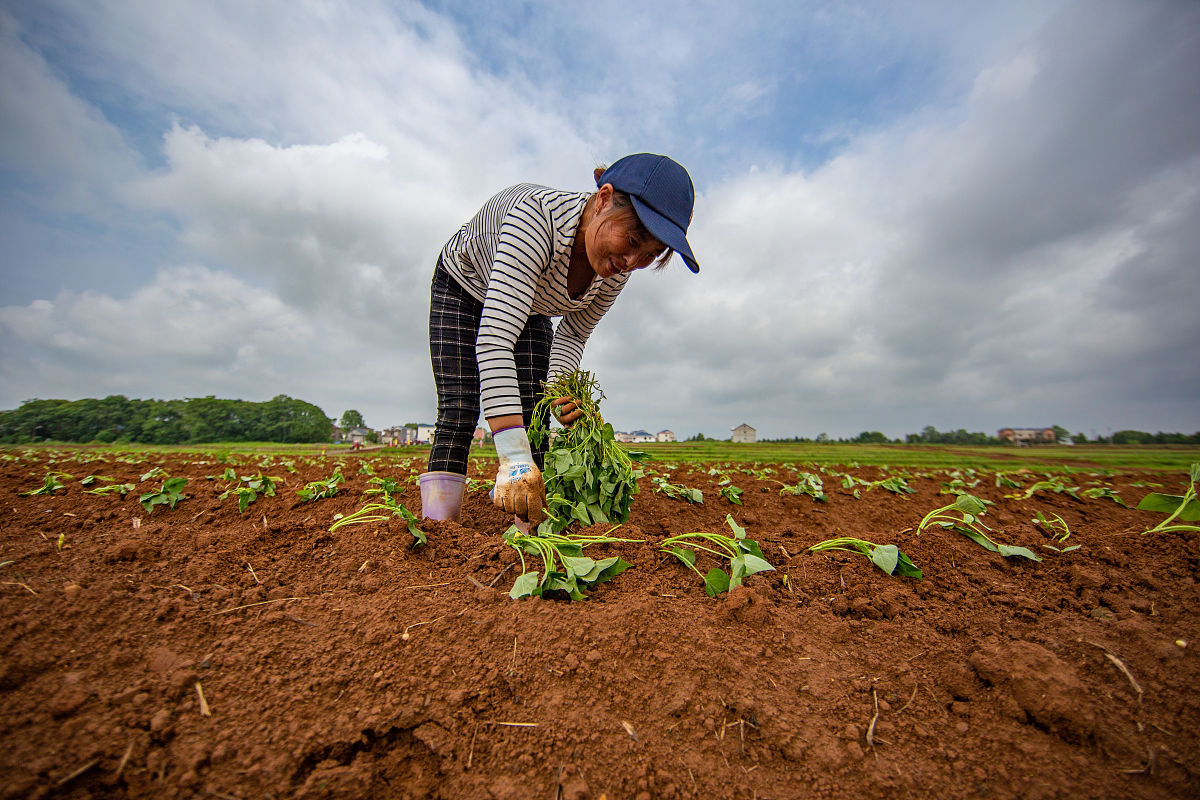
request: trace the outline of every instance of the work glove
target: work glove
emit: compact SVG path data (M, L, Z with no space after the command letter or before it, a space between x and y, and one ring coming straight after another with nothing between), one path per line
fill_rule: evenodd
M583 415L583 411L578 406L577 402L571 396L567 396L556 399L551 402L551 412L563 427L569 427L578 419Z
M499 459L499 466L493 492L493 501L495 505L534 525L541 523L545 501L545 488L542 473L534 462L527 434L525 428L520 426L502 430L492 435Z

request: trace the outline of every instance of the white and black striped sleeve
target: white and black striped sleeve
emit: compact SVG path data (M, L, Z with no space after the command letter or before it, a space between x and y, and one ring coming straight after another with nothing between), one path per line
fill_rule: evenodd
M535 202L517 202L505 216L500 228L479 327L476 349L481 391L481 408L485 418L522 413L514 353L515 343L529 318L539 277L551 262L555 233L552 220L542 207Z

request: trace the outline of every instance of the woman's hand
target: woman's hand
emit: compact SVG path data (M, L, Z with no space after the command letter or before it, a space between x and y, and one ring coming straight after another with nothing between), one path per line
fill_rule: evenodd
M572 397L566 396L557 399L551 402L551 411L557 420L565 427L569 427L577 420L583 416L583 411L579 408L577 403Z
M513 514L532 525L536 525L542 520L545 501L545 491L542 473L534 463L525 429L520 426L496 432L493 437L499 460L499 466L492 496L494 505Z

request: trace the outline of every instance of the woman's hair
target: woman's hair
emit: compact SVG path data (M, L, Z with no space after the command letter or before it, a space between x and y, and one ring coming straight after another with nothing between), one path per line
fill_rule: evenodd
M648 238L656 238L646 228L638 216L634 208L629 194L613 189L613 215L641 236ZM660 270L666 267L674 253L673 249L667 247L655 262L655 271ZM594 170L594 180L599 188L601 177L607 169L607 165L599 165Z

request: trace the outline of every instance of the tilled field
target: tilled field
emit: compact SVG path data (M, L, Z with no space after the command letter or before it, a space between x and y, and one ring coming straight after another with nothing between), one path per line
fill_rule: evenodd
M345 482L335 497L302 503L295 489L332 475L335 459L270 460L148 455L97 460L81 451L8 451L0 467L0 487L9 511L1 520L0 797L441 798L460 800L715 798L1175 798L1200 795L1197 533L1140 534L1164 517L1095 498L997 487L994 474L836 468L865 482L901 475L916 493L842 487L845 477L823 474L828 501L779 493L804 467L775 464L755 475L734 464L724 471L744 491L742 507L720 498L711 468L647 466L705 494L702 506L669 499L643 478L630 522L617 534L643 542L595 548L595 555L620 555L635 565L579 602L508 599L519 558L500 538L508 523L481 490L469 494L461 523L424 523L429 545L419 550L402 520L327 530L336 516L360 509L370 474L404 479L403 504L417 512L416 461L343 456ZM693 531L726 532L730 513L776 567L717 600L707 597L698 576L657 546L666 536ZM1031 548L1046 560L1004 559L950 530L915 531L925 513L955 500L942 487L957 477L993 504L984 518L1001 542ZM921 581L888 576L859 554L805 552L834 535L898 544L925 573ZM1150 490L1183 493L1186 474L1062 475L1069 487L1108 487L1132 506ZM287 479L275 497L261 497L241 515L221 475L231 465L240 477L262 473ZM183 501L147 514L136 498L162 482L140 477L155 467L188 480ZM1041 546L1056 543L1032 521L1036 512L1061 515L1079 549L1061 556ZM136 485L126 497L89 495L79 480L93 474ZM56 494L23 496L53 470L71 474ZM1011 474L1025 488L1044 476Z

